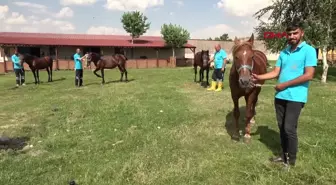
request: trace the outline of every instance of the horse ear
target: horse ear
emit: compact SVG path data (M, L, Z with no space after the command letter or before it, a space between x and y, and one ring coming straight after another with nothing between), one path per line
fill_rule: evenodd
M249 40L247 41L250 42L252 45L254 42L254 35L253 32Z
M236 45L240 43L240 39L239 41L238 39L235 35L234 44Z

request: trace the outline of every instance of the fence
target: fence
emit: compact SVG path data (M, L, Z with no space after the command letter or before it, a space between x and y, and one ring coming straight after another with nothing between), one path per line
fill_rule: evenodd
M179 59L178 59L171 57L168 59L131 59L127 60L126 65L127 69L134 69L155 68L172 68L178 66L178 67L187 66L191 66L192 64L192 60L183 58ZM60 70L73 70L74 68L74 61L72 60L65 60L60 59L59 61L58 59L58 67L55 59L53 65L53 70L59 69ZM13 64L10 60L5 63L0 61L0 73L6 73L4 64L6 66L7 73L9 71L13 71ZM24 64L24 68L28 70L30 70L27 64L25 62ZM93 63L91 63L91 69L94 69L95 67Z

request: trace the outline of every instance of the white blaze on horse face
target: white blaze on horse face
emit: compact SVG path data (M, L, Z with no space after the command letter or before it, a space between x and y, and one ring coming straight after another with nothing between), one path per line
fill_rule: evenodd
M244 50L243 54L245 57L246 53L246 50Z

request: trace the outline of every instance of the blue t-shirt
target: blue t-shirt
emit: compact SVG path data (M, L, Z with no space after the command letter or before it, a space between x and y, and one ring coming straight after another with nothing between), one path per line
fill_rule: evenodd
M17 55L13 54L15 55L12 55L11 59L14 65L14 69L22 69L22 66L20 64L20 59Z
M221 69L223 66L224 59L228 58L227 57L227 56L226 52L222 49L219 50L219 51L215 53L214 58L214 68L217 69ZM225 65L224 67L226 67Z
M77 53L75 54L74 55L75 69L82 69L82 63L80 55Z
M317 56L315 48L308 44L304 40L292 53L290 50L290 46L281 51L278 59L275 66L280 67L280 72L278 80L279 83L283 83L294 79L304 74L305 67L317 66ZM287 88L282 91L276 92L275 98L292 101L306 103L308 98L309 81L304 83L293 86Z

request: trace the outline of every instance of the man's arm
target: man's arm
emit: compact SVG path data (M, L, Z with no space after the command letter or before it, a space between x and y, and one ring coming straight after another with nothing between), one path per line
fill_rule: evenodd
M306 55L304 63L305 67L305 71L304 74L299 77L292 80L288 81L284 83L286 87L293 86L303 83L304 83L313 79L315 71L315 67L317 66L317 58L316 51L313 49L312 49L305 51L307 52Z
M257 75L257 79L260 80L267 80L275 78L279 76L281 69L282 60L281 55L280 55L277 61L273 70L272 71L265 74L259 75Z

